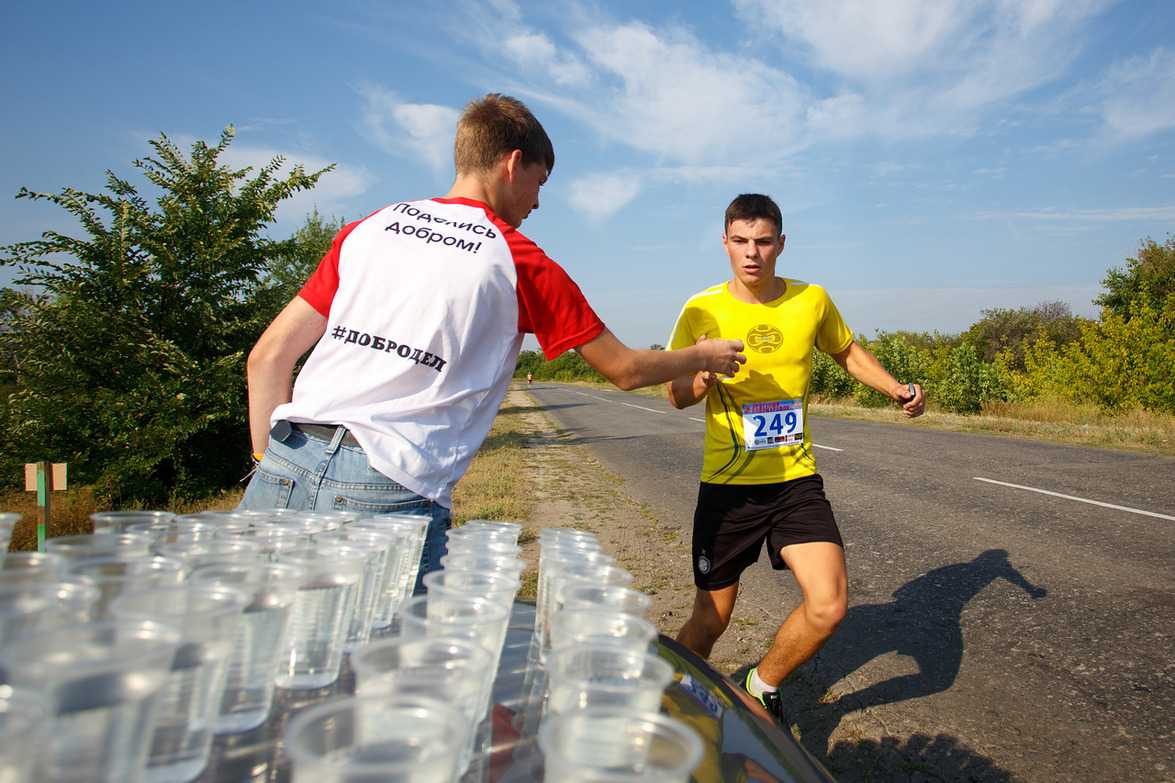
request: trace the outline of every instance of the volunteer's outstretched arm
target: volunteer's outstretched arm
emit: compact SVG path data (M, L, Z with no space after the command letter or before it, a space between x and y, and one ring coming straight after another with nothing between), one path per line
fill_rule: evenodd
M902 407L904 415L911 418L921 415L924 411L925 398L921 386L913 383L915 394L912 399L907 399L909 393L907 383L897 381L880 363L876 357L854 340L845 350L837 354L832 354L832 358L855 379L898 402Z
M709 340L688 348L670 351L633 349L625 345L606 328L599 336L577 348L584 360L620 389L628 390L667 382L671 379L704 371L733 375L746 360L741 340Z
M297 360L316 344L325 331L327 319L300 297L295 297L279 314L262 335L250 353L247 364L249 403L249 419L252 448L255 454L263 453L268 443L270 416L277 406L290 401L292 390L292 373Z

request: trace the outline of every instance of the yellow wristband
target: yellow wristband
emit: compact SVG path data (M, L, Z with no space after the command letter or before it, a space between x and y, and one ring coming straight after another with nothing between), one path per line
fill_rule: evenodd
M254 462L261 462L263 458L264 454L255 452L252 455Z

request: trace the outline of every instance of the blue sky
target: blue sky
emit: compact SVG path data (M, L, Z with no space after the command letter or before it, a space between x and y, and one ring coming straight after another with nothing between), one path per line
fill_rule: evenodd
M235 124L234 163L262 163L276 153L311 166L338 164L317 189L285 206L273 232L288 235L311 207L352 220L394 200L443 194L451 183L452 124L465 101L491 90L527 100L555 142L558 162L525 231L572 274L611 329L633 346L663 341L687 296L729 276L720 241L723 208L739 192L769 192L782 206L788 241L782 273L826 285L854 330L870 336L876 329L962 331L987 307L1015 307L1060 298L1086 316L1107 267L1121 264L1147 235L1162 241L1175 227L1175 4L1089 0L897 0L812 3L805 0L609 3L489 1L464 3L221 3L5 4L0 20L6 122L0 127L0 244L36 238L44 228L72 229L63 212L11 198L21 185L48 192L68 185L98 191L107 167L126 175L159 131L185 144Z

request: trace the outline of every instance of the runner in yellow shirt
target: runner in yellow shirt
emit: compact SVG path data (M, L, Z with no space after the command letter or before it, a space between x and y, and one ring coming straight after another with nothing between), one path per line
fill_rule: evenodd
M779 720L785 719L777 688L784 678L818 651L843 619L847 605L847 580L842 539L816 467L806 415L813 346L830 355L854 378L899 402L907 418L922 415L924 395L918 384L897 382L855 339L823 287L776 275L776 262L785 244L779 207L766 195L746 194L736 197L726 211L723 243L730 259L733 278L689 298L674 328L670 348L678 349L708 338L743 339L748 361L731 377L702 372L677 378L668 385L669 402L682 409L705 399L707 412L704 461L693 529L693 572L697 589L692 613L676 639L704 658L730 623L741 573L757 560L765 540L773 569L791 569L804 597L780 627L768 652L740 683Z

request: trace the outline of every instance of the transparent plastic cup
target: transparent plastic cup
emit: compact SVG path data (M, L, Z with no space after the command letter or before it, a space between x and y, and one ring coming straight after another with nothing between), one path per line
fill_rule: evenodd
M632 574L619 566L571 561L560 561L555 569L549 572L546 608L547 616L543 626L543 632L540 637L541 649L544 653L551 648L550 630L553 617L563 608L564 592L568 587L586 585L606 585L629 586L634 580Z
M300 567L291 564L253 563L231 560L208 563L197 568L189 578L190 584L210 584L231 587L243 593L246 598L241 624L233 643L233 649L227 662L224 687L215 728L217 734L241 733L252 729L266 721L272 705L279 654L283 648L298 587L304 572Z
M241 560L247 562L255 562L267 559L256 542L245 539L228 539L202 536L198 539L192 539L171 543L158 543L154 551L165 557L181 562L186 570L190 571L206 563L229 559Z
M67 561L72 561L86 558L112 556L149 556L153 538L143 533L99 533L101 534L65 536L46 539L45 545L46 551L60 556Z
M50 719L48 705L37 693L2 685L0 689L0 780L4 783L21 783L45 778L44 774L38 767L43 758L48 742Z
M508 610L512 609L515 597L520 586L519 579L493 573L444 569L424 575L423 582L429 594L435 597L458 598L473 596L485 598L505 606Z
M522 524L505 521L476 519L467 520L459 529L470 530L479 529L486 529L498 531L509 531L512 535L512 543L517 544L523 528Z
M291 613L289 630L284 651L278 656L277 687L298 690L323 688L338 679L347 636L361 592L368 556L364 550L317 542L311 545L283 552L279 556L279 562L293 564L303 569Z
M408 543L401 555L400 586L401 604L411 596L416 583L428 528L432 521L430 515L402 514L389 514L362 518L359 523L365 526L378 525L391 527L407 535Z
M2 564L10 545L13 528L21 519L20 513L5 512L0 514L0 564Z
M510 610L502 604L482 598L472 597L451 598L447 596L419 595L410 599L403 605L401 621L401 635L405 638L415 638L437 636L453 636L472 640L485 647L492 657L491 671L496 673L509 623Z
M512 556L505 556L501 557L489 555L463 553L450 553L441 558L440 562L442 570L463 571L470 571L499 574L518 580L528 564L520 558Z
M208 763L215 724L224 689L226 665L239 629L246 600L241 591L217 585L188 584L176 587L163 587L137 592L126 592L114 601L112 612L116 618L128 620L168 620L181 631L181 639L167 681L163 689L151 739L144 779L147 783L185 783L197 777Z
M311 708L294 717L288 725L285 736L286 748L291 761L294 783L449 783L457 778L464 720L456 707L438 699L404 696L336 699Z
M326 534L350 545L363 542L373 545L380 545L384 548L383 570L378 587L370 594L371 608L368 621L370 631L386 628L393 624L396 612L401 601L401 572L405 568L404 553L412 546L408 536L404 531L388 527L371 526L362 521L351 524L341 530Z
M107 615L114 600L128 590L143 590L158 587L179 586L183 582L186 572L182 563L172 559L158 556L144 557L125 557L110 556L83 559L74 561L69 565L67 573L69 577L95 586L99 592L99 598L93 608L96 617L103 617Z
M452 528L446 532L446 541L451 542L458 540L467 541L472 543L481 542L489 542L500 543L512 546L517 546L518 533L505 529L495 529L482 526L470 527L463 525L459 527Z
M27 581L55 581L63 570L64 560L60 556L45 552L10 552L3 558L3 566L0 570L0 580L8 584Z
M673 678L673 665L653 654L636 652L629 646L600 643L590 643L585 645L565 648L551 654L547 661L549 696L547 706L549 713L557 714L576 709L603 708L622 710L628 712L659 712L663 693Z
M104 621L69 627L61 627L7 644L0 652L0 662L11 684L40 694L48 705L51 721L49 743L38 779L84 783L136 783L143 780L146 759L162 693L181 638L177 629L152 621Z
M98 599L98 590L91 586L85 586L71 582L65 584L58 582L19 582L0 586L0 645L21 637L37 634L58 626L87 621L92 618L92 608Z
M553 547L540 556L536 595L536 611L535 634L543 649L548 648L548 628L553 610L553 598L552 581L565 571L572 568L591 567L599 568L615 565L615 559L601 551L576 548Z
M494 540L490 538L475 536L460 536L448 541L447 546L447 553L464 554L478 554L502 557L521 557L521 547L503 540Z
M625 646L635 651L645 652L657 634L655 626L645 618L603 610L577 610L564 610L554 617L551 628L552 645L550 654L565 648L599 642Z
M201 545L210 545L225 538L229 532L247 530L249 525L243 522L217 523L202 521L192 521L184 523L174 522L164 527L156 526L152 528L155 539L153 549L161 554L164 549L178 547L185 548Z
M655 713L632 713L621 710L587 709L566 712L543 721L537 741L545 759L545 779L562 783L687 783L703 755L703 743L695 730L682 721Z
M364 550L367 556L363 579L355 611L348 630L346 648L348 652L370 640L377 609L386 610L383 600L389 578L399 567L399 552L394 548L399 536L393 531L354 530L349 526L341 529L320 534L317 541L342 545Z
M126 532L126 526L133 524L147 524L168 523L175 519L175 514L171 512L150 510L131 510L129 511L115 511L97 512L90 515L94 533L117 533Z
M562 590L561 600L557 602L557 611L565 609L599 609L646 617L650 610L652 601L651 597L639 591L626 586L609 584L600 585L568 584Z
M459 769L462 774L468 767L473 754L478 727L487 715L487 706L493 679L492 658L487 650L472 640L453 637L426 637L411 639L400 638L380 641L365 646L352 655L351 664L356 673L356 696L383 696L416 695L435 698L439 693L461 713L466 732Z
M273 561L279 559L280 553L312 544L311 535L281 526L260 526L223 531L217 534L216 540L222 541L239 540L251 542L258 547L258 552L262 559Z

